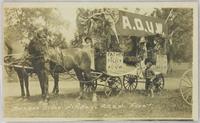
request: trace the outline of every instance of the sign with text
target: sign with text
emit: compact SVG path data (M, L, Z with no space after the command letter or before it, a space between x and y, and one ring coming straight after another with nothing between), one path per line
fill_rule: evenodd
M157 18L141 15L120 10L119 13L119 18L116 24L116 29L118 33L118 35L122 35L125 36L129 35L136 36L146 36L150 35L161 34L166 33L166 27L163 20L161 20Z
M123 63L123 53L119 52L107 52L106 57L106 69L108 73L112 73L112 72L116 73L118 71L122 69Z
M167 56L165 55L157 55L156 65L155 68L156 66L156 71L166 74L167 72Z

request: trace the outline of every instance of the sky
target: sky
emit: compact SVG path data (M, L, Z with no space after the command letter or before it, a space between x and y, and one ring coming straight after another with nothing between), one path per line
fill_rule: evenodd
M74 34L76 31L77 30L76 25L76 8L58 8L58 10L60 13L63 19L67 21L66 22L70 23L69 24L69 27L65 29L67 30L62 30L62 32L66 39L66 40L70 41L69 40L73 39L74 35Z

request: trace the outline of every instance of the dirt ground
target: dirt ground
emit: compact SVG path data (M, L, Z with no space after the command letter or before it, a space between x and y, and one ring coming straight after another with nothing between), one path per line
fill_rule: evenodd
M35 78L31 78L30 83L30 90L31 96L29 100L25 100L20 98L20 87L18 82L9 82L4 82L4 96L4 116L7 118L16 117L31 118L29 117L45 118L49 117L54 118L94 118L97 120L102 120L105 118L123 118L130 119L134 118L151 119L149 118L158 119L181 119L185 118L190 120L192 117L192 107L188 105L183 101L179 91L179 79L185 70L178 70L172 73L165 76L165 89L159 94L158 94L153 98L144 95L144 83L139 83L137 89L136 93L131 93L123 91L120 95L108 97L104 96L106 95L100 91L97 93L98 97L98 102L91 102L91 97L81 100L77 100L79 88L79 84L78 81L70 80L64 81L64 78L62 78L59 85L60 87L60 92L59 96L50 95L50 100L49 105L43 105L40 103L41 99L40 93L41 93L39 82ZM50 91L53 86L53 82L54 81L50 80L49 85ZM15 79L14 79L14 81L19 81Z

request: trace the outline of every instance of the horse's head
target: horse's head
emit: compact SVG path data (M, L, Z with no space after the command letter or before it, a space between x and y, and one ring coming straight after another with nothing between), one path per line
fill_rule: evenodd
M42 42L41 39L34 39L32 40L31 40L27 47L28 53L33 56L41 56L45 55L47 47L44 42L44 39Z

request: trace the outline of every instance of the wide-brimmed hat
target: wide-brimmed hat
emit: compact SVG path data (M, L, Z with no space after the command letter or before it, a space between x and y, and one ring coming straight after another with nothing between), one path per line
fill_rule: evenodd
M93 40L89 37L85 37L84 41L85 39L85 41L88 40Z
M141 37L139 42L141 43L145 43L146 42L145 37Z

